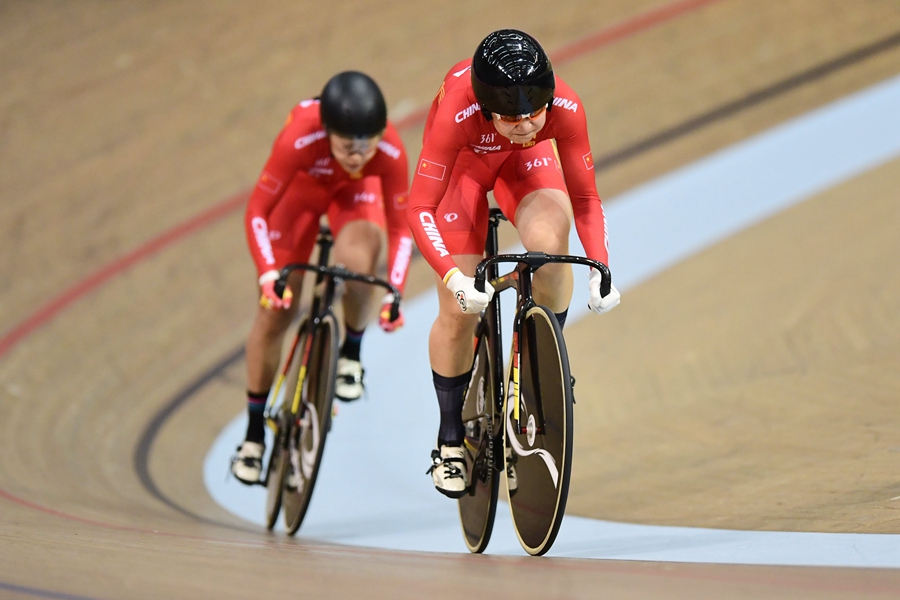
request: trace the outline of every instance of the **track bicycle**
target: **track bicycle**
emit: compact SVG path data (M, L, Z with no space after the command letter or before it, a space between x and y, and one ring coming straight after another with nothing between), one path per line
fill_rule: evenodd
M346 279L383 287L393 294L390 320L395 320L399 313L400 293L396 287L376 277L355 273L340 266L328 266L329 256L334 242L330 229L322 225L317 241L319 251L317 264L291 263L282 269L275 285L275 292L282 297L291 271L316 272L314 289L305 311L300 307L301 320L287 356L267 401L265 412L266 423L274 432L274 441L268 459L264 478L259 482L267 488L266 509L266 527L272 530L283 507L285 527L289 535L296 534L307 511L319 469L327 434L330 429L341 335L333 306L339 284Z
M472 553L484 552L490 540L496 511L501 473L505 474L513 525L521 545L530 555L542 555L549 550L556 538L565 511L572 460L573 430L573 385L565 343L559 324L552 310L533 302L531 279L536 270L547 263L571 263L593 267L602 273L601 295L609 294L611 283L609 269L603 263L582 257L534 252L498 255L497 229L500 221L506 219L498 209L491 209L484 259L476 268L475 288L483 292L485 279L490 280L496 294L482 315L476 330L475 356L463 407L463 416L469 487L466 494L459 499L459 511L465 542ZM512 348L505 387L500 369L504 363L501 332L500 293L511 288L517 290L517 307L513 322ZM517 263L514 270L499 277L497 270L500 263Z

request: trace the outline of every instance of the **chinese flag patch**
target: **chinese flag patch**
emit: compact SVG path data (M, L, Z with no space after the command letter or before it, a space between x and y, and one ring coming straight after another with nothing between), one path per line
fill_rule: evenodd
M594 163L591 151L583 156L583 160L585 164L587 170L594 170Z
M447 166L441 164L425 160L421 160L417 173L420 175L437 180L443 180Z
M283 184L281 181L267 173L264 172L260 177L258 182L258 186L265 191L274 194L279 192Z

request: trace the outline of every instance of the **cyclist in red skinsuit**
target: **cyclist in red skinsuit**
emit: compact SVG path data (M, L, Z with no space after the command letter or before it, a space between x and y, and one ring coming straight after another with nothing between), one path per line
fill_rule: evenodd
M432 454L434 483L439 492L454 498L462 496L467 486L461 408L473 358L473 338L478 316L490 300L493 290L475 291L473 273L483 254L488 219L487 191L493 190L495 201L516 228L526 250L566 255L572 218L588 257L608 264L606 221L596 186L584 108L576 93L554 74L546 54L534 38L517 30L498 30L482 40L472 60L461 61L449 71L428 115L422 150L413 179L408 220L417 245L443 285L438 285L440 310L431 332L429 346L434 383L441 411L438 447ZM552 309L563 325L573 287L571 266L550 263L535 273L533 290L536 300ZM591 309L600 314L609 310L620 302L615 288L605 297L600 297L600 273L593 273L589 282Z
M385 102L375 81L360 72L343 72L330 79L319 98L303 101L291 111L250 197L245 216L246 238L259 275L260 303L246 345L248 376L248 412L250 419L245 440L232 462L232 471L240 481L250 484L259 481L264 435L263 409L279 364L283 336L297 309L290 299L299 293L303 272L292 272L283 299L272 290L280 268L293 262L308 262L319 231L320 218L326 214L335 239L333 261L362 274L375 274L386 229L388 280L402 291L413 248L406 217L408 193L408 162L404 146L393 125L387 122ZM363 393L362 370L359 360L361 338L377 302L373 286L347 281L343 304L347 335L339 355L336 394L341 400L355 400ZM402 326L402 315L391 323L388 309L392 298L386 297L379 315L379 325L388 332Z

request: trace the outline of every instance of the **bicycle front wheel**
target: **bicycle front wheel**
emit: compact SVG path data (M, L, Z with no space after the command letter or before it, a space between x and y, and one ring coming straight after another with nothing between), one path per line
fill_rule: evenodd
M497 397L498 392L488 333L482 328L483 333L478 339L471 377L462 408L462 417L465 428L465 439L464 444L467 462L469 487L466 494L459 499L459 513L466 545L472 553L482 553L490 540L495 516L500 476L498 464L502 466L502 423Z
M509 384L505 411L507 440L507 479L510 490L510 508L515 530L522 546L530 555L540 555L549 550L555 540L564 515L571 469L573 436L572 392L568 359L562 332L553 313L544 306L534 306L525 313L519 338L519 423L523 424L522 433L516 433L514 413L515 399L514 385Z
M287 443L292 420L288 411L282 410L279 414L274 444L270 454L266 472L266 529L273 530L282 505L282 497L284 478L289 461Z
M290 535L296 534L308 509L323 453L326 437L331 425L332 408L339 343L338 329L333 314L327 314L317 325L306 362L306 371L301 392L301 405L296 424L288 440L287 456L290 462L283 483L283 507L285 527Z

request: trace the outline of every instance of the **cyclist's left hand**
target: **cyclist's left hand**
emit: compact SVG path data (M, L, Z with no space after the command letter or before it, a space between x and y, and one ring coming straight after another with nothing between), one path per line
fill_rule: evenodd
M381 308L379 311L379 325L385 332L392 333L404 325L404 317L401 308L398 312L398 315L396 319L391 322L390 317L391 307L394 300L394 297L392 293L388 293L383 300Z
M592 268L589 283L590 296L589 307L592 311L598 314L602 314L611 310L620 303L620 295L614 285L611 285L610 291L605 297L601 297L600 293L600 289L602 281L602 273Z

